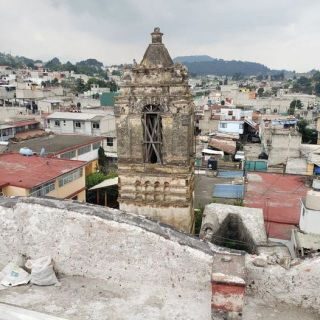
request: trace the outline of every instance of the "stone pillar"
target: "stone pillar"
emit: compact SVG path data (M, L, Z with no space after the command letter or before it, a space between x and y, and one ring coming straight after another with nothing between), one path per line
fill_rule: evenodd
M245 288L246 285L244 273L244 255L234 255L230 254L220 255L215 255L218 259L218 261L214 260L214 266L211 280L212 288L212 319L242 319L242 310L244 302Z

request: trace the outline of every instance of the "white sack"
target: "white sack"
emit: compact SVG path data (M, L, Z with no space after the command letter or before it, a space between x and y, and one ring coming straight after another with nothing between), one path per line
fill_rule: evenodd
M4 267L0 274L1 285L6 286L16 286L24 284L27 284L30 280L30 274L21 268L16 265L15 263L11 262Z
M29 269L31 269L31 283L42 286L51 285L58 283L55 273L53 269L52 260L50 256L46 256L41 258L27 261L25 266Z

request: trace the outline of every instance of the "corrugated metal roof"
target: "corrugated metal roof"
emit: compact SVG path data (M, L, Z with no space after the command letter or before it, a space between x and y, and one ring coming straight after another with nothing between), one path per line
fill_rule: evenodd
M245 205L249 207L263 208L265 221L269 225L268 229L268 233L270 237L279 239L290 240L291 236L291 231L299 223L301 208L301 198L305 198L308 188L306 185L306 177L297 175L287 175L272 173L255 172L253 173L248 173L248 183L246 186L245 201Z
M213 193L213 197L222 198L239 199L243 199L244 197L244 186L242 185L222 184L217 184L214 186Z
M116 178L108 179L107 179L98 184L91 188L89 189L92 190L108 187L109 186L118 185L118 177L114 177Z

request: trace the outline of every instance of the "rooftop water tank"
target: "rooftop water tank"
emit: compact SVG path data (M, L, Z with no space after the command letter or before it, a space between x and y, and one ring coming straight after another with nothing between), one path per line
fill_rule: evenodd
M320 179L313 179L313 183L312 186L314 190L319 191L320 191Z
M22 155L27 156L31 156L33 155L33 151L30 149L26 147L22 147L24 148L20 148L19 153Z
M320 211L320 192L315 190L310 190L307 192L306 201L306 206L308 209Z

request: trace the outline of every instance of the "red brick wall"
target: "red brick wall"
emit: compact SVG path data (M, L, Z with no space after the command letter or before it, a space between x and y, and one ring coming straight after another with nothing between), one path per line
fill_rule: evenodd
M242 311L244 295L245 291L245 286L241 285L226 283L222 283L212 282L212 308L215 310L219 310L227 312L240 312Z

